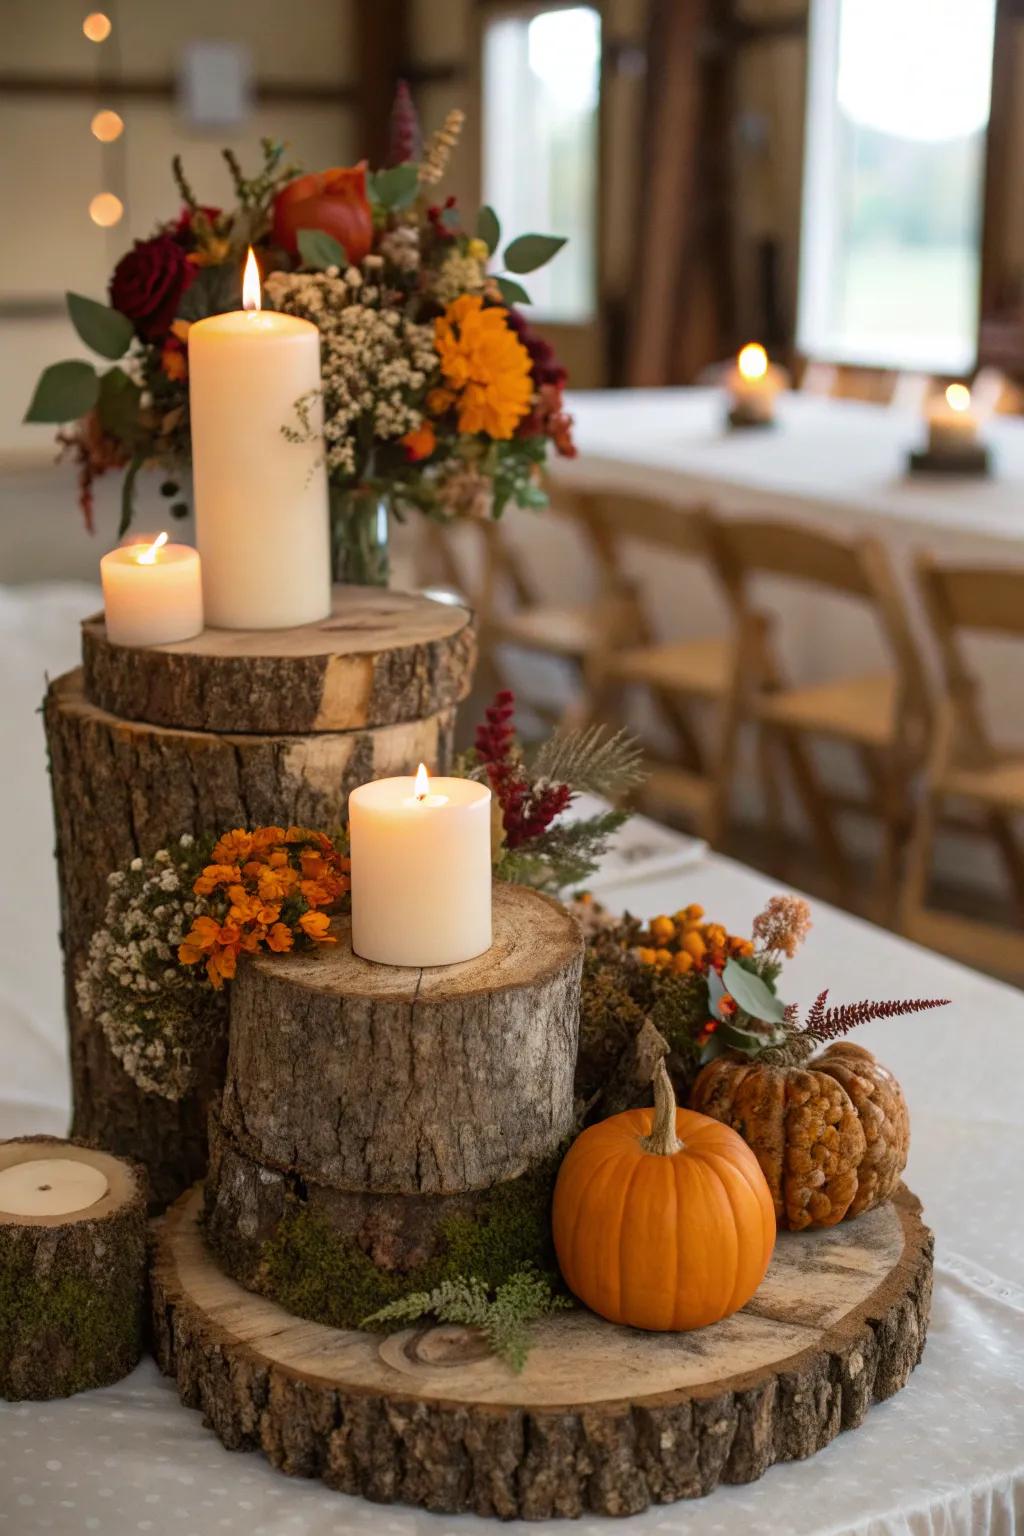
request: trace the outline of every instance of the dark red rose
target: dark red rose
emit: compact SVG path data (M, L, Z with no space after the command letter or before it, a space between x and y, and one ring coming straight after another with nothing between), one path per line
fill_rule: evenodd
M517 334L531 359L533 381L538 388L548 384L562 389L568 379L567 371L559 361L550 343L532 328L519 310L510 307L508 312L510 328Z
M147 341L158 341L167 334L176 315L180 299L196 275L196 269L188 260L180 244L170 235L162 234L145 241L138 241L116 266L110 284L109 295L112 306L132 321L140 337Z
M359 265L370 252L373 239L373 218L366 191L366 161L352 168L332 168L323 172L301 176L284 186L275 197L273 209L273 241L294 256L298 254L297 233L304 228L320 230L332 236L342 245L349 263Z

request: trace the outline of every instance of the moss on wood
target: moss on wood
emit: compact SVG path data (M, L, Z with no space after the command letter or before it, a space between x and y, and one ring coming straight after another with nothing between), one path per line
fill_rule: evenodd
M521 1177L493 1187L474 1219L455 1215L441 1225L442 1250L429 1260L400 1272L380 1270L353 1239L338 1236L323 1213L295 1198L272 1236L262 1246L254 1287L292 1313L335 1327L358 1327L371 1314L413 1292L431 1290L446 1279L476 1277L491 1291L514 1274L530 1266L553 1276L557 1274L550 1230L550 1205L554 1181L562 1152Z

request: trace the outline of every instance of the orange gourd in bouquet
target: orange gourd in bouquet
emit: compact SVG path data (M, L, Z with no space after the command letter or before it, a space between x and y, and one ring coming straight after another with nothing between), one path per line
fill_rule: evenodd
M554 1194L553 1233L559 1265L568 1287L590 1308L610 1321L650 1330L689 1330L715 1323L745 1305L763 1280L774 1247L776 1228L772 1196L754 1154L734 1131L706 1116L677 1107L663 1060L655 1075L655 1108L626 1111L588 1128L573 1143L560 1169Z

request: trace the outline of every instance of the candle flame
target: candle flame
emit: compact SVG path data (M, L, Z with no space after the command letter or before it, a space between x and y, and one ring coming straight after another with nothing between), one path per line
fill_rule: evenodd
M168 541L168 533L164 530L156 538L150 546L141 550L136 556L136 563L148 565L156 564L157 553Z
M767 372L768 366L768 358L764 347L757 343L751 343L744 346L738 355L737 364L740 373L743 378L750 381L763 378Z
M958 413L965 413L971 406L971 392L964 384L954 383L949 385L945 392L945 396L947 403L952 410Z
M414 785L414 798L418 801L424 801L430 793L430 780L425 764L421 762L416 773Z
M243 275L243 309L247 311L260 311L262 306L261 301L261 278L258 265L252 248L250 245Z

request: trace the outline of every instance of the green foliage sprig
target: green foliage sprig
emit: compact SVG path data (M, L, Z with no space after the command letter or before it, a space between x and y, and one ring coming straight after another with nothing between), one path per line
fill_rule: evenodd
M512 1275L492 1293L477 1276L461 1276L443 1281L432 1290L415 1292L382 1308L365 1319L361 1326L374 1329L406 1324L431 1315L439 1321L480 1329L492 1351L514 1371L520 1372L526 1363L530 1346L530 1327L537 1320L556 1311L571 1308L572 1303L567 1297L554 1293L548 1280L537 1271L521 1270Z

